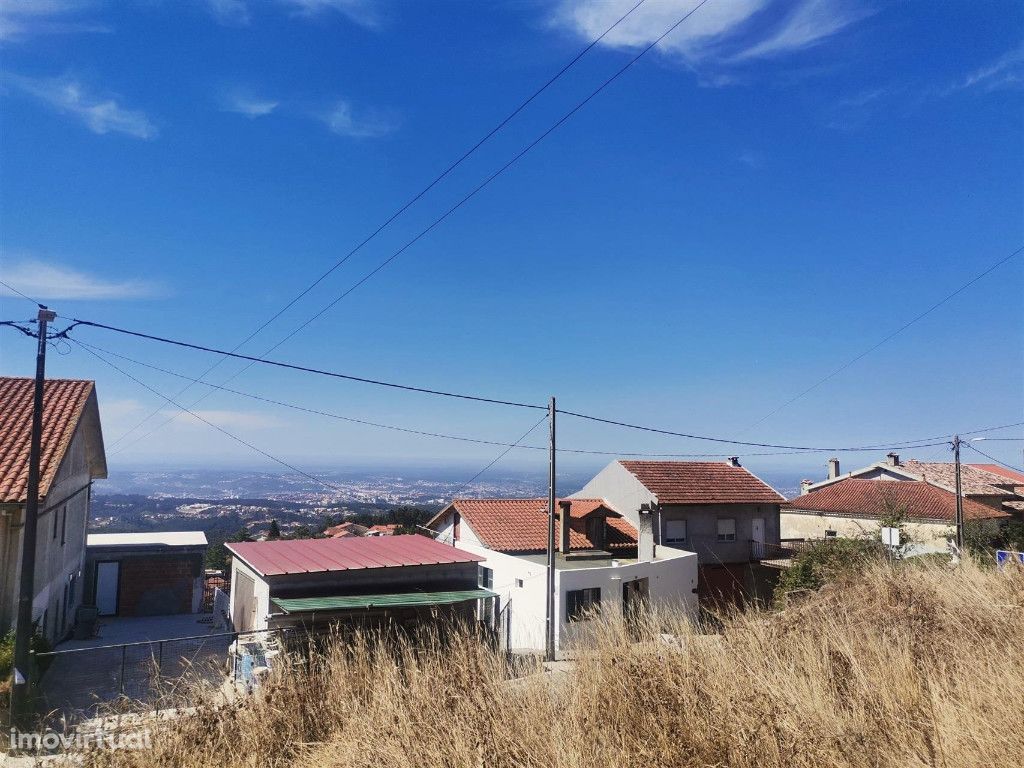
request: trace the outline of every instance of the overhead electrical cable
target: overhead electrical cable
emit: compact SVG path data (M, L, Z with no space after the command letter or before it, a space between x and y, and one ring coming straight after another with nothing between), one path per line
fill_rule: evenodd
M741 435L750 431L858 362L957 296L968 288L1017 256L1024 252L1024 245L991 265L911 319L870 347L844 363L740 432Z
M614 82L648 52L673 32L710 0L701 0L658 37L643 48L624 65L547 129L430 224L329 303L265 351L263 355L269 354L288 341L372 278L468 202L544 140L606 88ZM221 383L227 383L252 367L247 365ZM164 426L170 419L149 432L146 437ZM192 405L198 404L205 394Z
M968 446L977 453L995 463L1001 466L1016 472L1024 472L1024 469L1008 464L982 451L970 442L965 441L961 444Z
M425 186L398 208L369 234L326 270L235 346L231 349L235 352L257 336L373 240L384 230L448 176L518 115L640 7L647 0L639 0L600 35L592 40L560 69L516 107L504 118ZM159 407L115 440L115 444L121 441L160 411ZM213 363L197 380L202 380L225 361L224 357ZM192 386L187 385L175 395L179 397ZM277 348L278 344L263 354L267 354Z

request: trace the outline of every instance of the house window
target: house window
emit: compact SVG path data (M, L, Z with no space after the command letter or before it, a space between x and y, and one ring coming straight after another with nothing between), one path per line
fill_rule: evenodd
M66 528L67 508L68 507L64 506L62 512L61 535L61 546L64 546L66 541Z
M717 522L717 541L722 542L732 542L736 540L736 530L735 519L729 518L720 518Z
M488 589L493 589L493 569L482 566L480 566L478 576L478 586Z
M836 538L838 534L836 530L830 529L826 529L824 533L825 538Z
M521 578L516 578L515 581L515 586L518 588L523 588L524 584L524 580Z
M597 587L578 590L571 590L566 593L567 601L566 620L570 622L579 621L600 610L601 596L601 589Z
M664 542L667 544L677 544L686 542L686 520L666 520L664 530Z
M52 538L55 540L57 536L58 524L58 515L56 510L52 510L53 519L53 523Z

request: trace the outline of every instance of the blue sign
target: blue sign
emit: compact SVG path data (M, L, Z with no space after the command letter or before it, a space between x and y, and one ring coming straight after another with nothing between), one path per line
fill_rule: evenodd
M997 565L1002 566L1008 561L1017 560L1024 566L1024 552L1015 552L1004 550L997 550L996 555L996 561Z

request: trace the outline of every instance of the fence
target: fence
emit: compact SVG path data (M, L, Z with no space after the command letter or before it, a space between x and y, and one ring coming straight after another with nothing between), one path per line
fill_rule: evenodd
M202 685L207 691L226 686L238 690L251 690L275 665L292 656L286 651L300 651L342 637L333 625L297 626L247 632L217 632L204 635L35 653L33 680L38 712L76 722L112 712L147 711L175 708L188 696L191 686ZM511 605L507 602L496 616L478 624L482 638L498 651L509 652Z

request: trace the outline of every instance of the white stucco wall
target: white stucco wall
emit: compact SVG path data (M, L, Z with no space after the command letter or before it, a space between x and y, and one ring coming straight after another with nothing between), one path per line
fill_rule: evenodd
M560 653L588 640L587 622L566 622L566 591L600 587L602 610L622 611L622 584L647 577L650 604L682 610L692 617L697 609L697 557L695 553L658 546L658 560L620 565L556 570L556 596L555 613L559 618L556 628L556 647ZM512 555L494 552L484 547L461 540L456 545L461 549L487 558L481 565L493 571L493 590L499 594L502 606L510 605L511 635L511 649L543 651L545 647L546 625L546 568L544 564Z
M445 514L434 528L438 533L438 538L444 541L449 542L455 540L454 531L454 511L450 511ZM459 530L459 540L464 541L470 544L481 546L482 543L463 518L460 523Z
M235 617L236 605L235 607L236 587L239 583L238 574L243 574L254 581L253 595L256 605L252 630L264 630L268 628L268 616L270 612L270 588L268 583L254 570L247 565L238 557L232 557L230 607L232 624L238 629L241 622Z
M642 504L657 502L656 496L649 490L630 472L617 461L609 464L596 475L578 492L568 498L603 498L617 511L632 523L635 527L639 525L639 510Z

